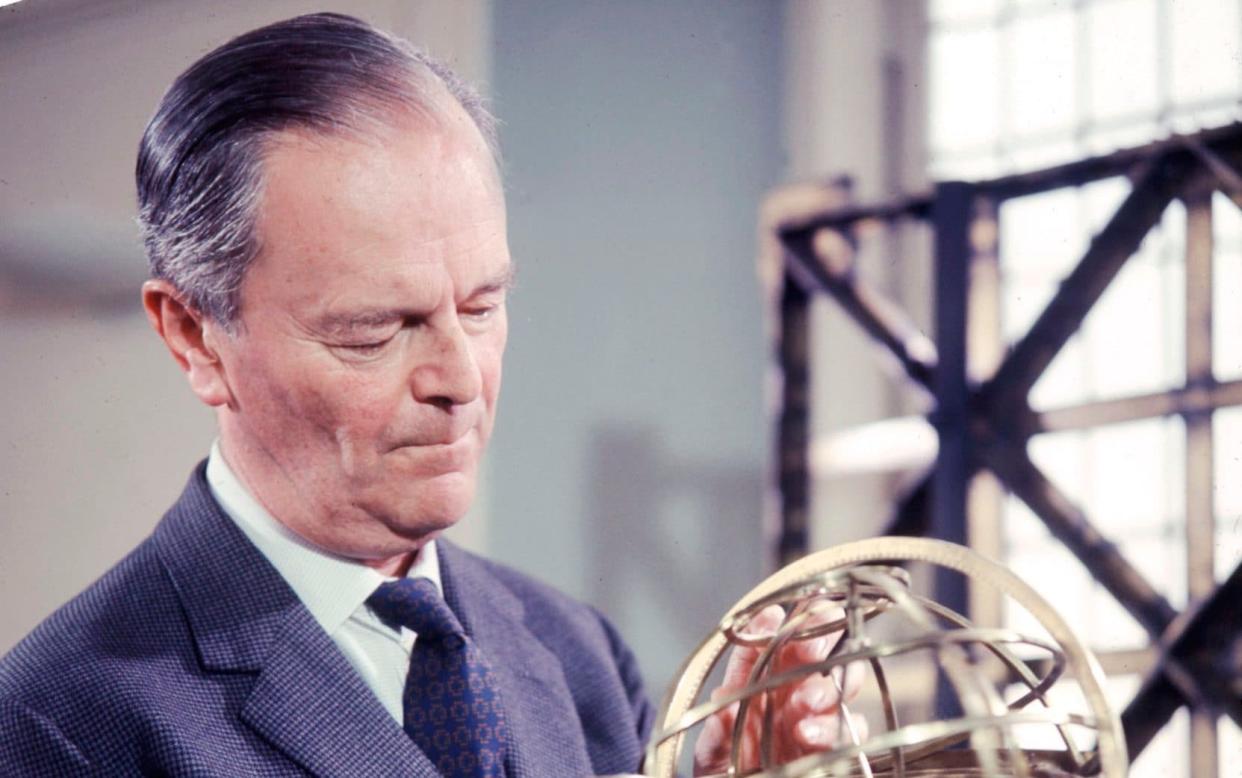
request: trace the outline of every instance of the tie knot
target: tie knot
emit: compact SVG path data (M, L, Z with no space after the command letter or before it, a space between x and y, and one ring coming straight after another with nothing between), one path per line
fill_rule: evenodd
M406 578L384 583L368 598L367 603L383 621L413 630L421 638L439 640L449 636L464 637L463 628L442 597L434 584L427 578Z

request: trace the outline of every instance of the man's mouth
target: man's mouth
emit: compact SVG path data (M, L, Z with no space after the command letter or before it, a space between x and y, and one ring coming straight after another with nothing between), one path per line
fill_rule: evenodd
M414 458L419 470L446 472L464 469L474 463L477 437L474 433L474 427L455 437L445 436L403 443L395 448L394 452L407 454Z

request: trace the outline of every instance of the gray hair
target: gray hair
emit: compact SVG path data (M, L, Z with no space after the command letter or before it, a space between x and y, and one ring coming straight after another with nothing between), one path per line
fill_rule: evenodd
M496 124L477 92L446 67L406 42L388 35L353 17L322 12L298 17L242 34L198 60L173 83L147 126L140 143L136 169L140 228L153 278L168 280L192 307L233 332L240 313L240 290L246 269L260 251L255 226L262 185L262 161L267 143L281 131L303 129L326 135L361 134L368 125L389 122L405 111L435 117L444 113L437 103L445 91L466 111L497 160Z

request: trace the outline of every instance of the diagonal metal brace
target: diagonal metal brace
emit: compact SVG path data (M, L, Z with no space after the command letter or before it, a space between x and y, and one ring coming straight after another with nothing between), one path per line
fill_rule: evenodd
M1242 563L1212 594L1171 626L1159 661L1145 679L1139 691L1121 715L1131 758L1143 750L1181 705L1194 705L1217 709L1242 726L1242 691L1230 683L1236 678L1236 670L1227 664L1228 649L1237 642L1242 631Z
M1053 535L1064 544L1154 639L1163 634L1177 614L1176 610L1087 518L1039 469L1019 445L1003 441L994 441L980 446L978 450L982 462L1043 521Z
M827 267L816 251L812 231L801 230L782 235L782 239L791 256L790 270L796 273L801 283L829 294L864 331L897 359L906 375L930 393L937 358L934 345L896 306L852 273L835 272Z
M1019 410L1030 390L1082 323L1087 315L1125 263L1138 249L1147 233L1155 226L1189 174L1198 164L1187 151L1166 152L1156 159L1140 177L1125 200L1060 287L1033 325L1010 352L994 377L984 389L985 402L993 409L995 418L1004 418Z

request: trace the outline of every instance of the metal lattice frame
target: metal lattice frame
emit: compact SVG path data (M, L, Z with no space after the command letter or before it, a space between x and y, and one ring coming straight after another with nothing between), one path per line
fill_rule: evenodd
M1242 634L1242 565L1218 586L1213 575L1212 411L1242 402L1242 381L1217 383L1212 374L1212 192L1221 190L1242 206L1242 124L1034 172L983 182L938 184L932 194L874 206L838 205L807 216L771 220L783 252L772 302L781 389L776 414L777 441L774 559L785 564L807 553L810 500L810 301L815 294L826 294L899 363L906 379L935 398L929 419L939 439L939 454L924 479L899 502L887 533L920 534L966 543L968 490L975 475L986 470L1022 500L1149 634L1156 656L1138 694L1122 715L1131 757L1138 755L1181 705L1192 710L1191 751L1195 775L1216 773L1215 720L1222 713L1242 725L1242 683L1233 654ZM1027 442L1033 434L1178 414L1186 425L1188 610L1179 613L1027 456ZM1035 413L1027 402L1028 394L1174 199L1186 205L1186 386L1169 391ZM998 341L995 323L967 318L978 295L996 297L996 212L1003 200L1126 174L1133 187L1026 334L1002 357L998 354L986 380L972 381L981 360L967 346ZM894 223L903 220L927 221L935 232L935 346L931 349L907 316L853 273L853 255L858 227L869 222ZM966 608L966 591L940 591L937 598L951 607Z

